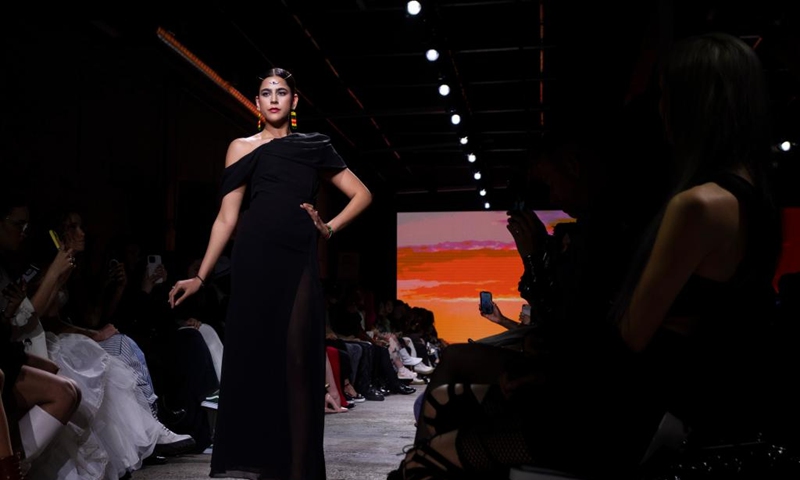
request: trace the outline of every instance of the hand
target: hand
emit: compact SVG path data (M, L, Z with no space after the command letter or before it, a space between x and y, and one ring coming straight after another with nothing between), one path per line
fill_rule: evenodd
M304 203L299 206L304 209L305 209L314 222L315 226L324 238L329 238L330 233L327 224L321 220L317 210L314 207L314 206L308 203Z
M71 274L74 270L76 265L76 261L73 250L62 246L56 254L49 268L48 273L51 271L55 274L59 283L63 285L68 279Z
M101 328L102 329L97 330L92 334L91 338L97 342L101 342L119 333L118 329L112 324L107 324Z
M479 311L481 315L494 323L500 324L501 320L502 320L503 316L499 308L495 302L492 302L493 310L489 313L485 313L481 311L479 306Z
M196 277L179 281L173 286L169 293L169 297L168 301L172 309L173 308L182 303L187 298L198 291L202 285L202 283L200 279Z
M518 252L522 258L528 255L534 254L538 255L544 247L548 234L545 226L533 211L526 210L522 211L508 211L509 217L507 227L515 241Z
M5 287L2 292L2 296L6 298L8 302L3 313L3 321L9 320L15 316L18 309L26 297L26 285L23 281L22 285L12 282Z
M144 292L149 294L157 283L165 281L167 277L167 273L165 267L161 264L157 266L152 275L147 275L146 271L143 277L141 288Z
M109 269L106 280L106 285L115 285L119 289L124 289L127 283L127 275L125 269L124 263L118 263Z
M199 320L195 318L189 318L183 322L183 326L188 327L192 327L196 329L198 329L202 326L202 322Z

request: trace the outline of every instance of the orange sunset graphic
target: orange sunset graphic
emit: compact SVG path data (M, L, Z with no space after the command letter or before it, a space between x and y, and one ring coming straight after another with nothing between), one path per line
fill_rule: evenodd
M513 239L506 227L508 217L504 211L477 211L473 212L417 212L399 213L397 223L397 297L412 306L427 308L434 313L436 328L440 338L452 343L461 342L501 333L504 329L481 316L479 312L479 293L484 290L492 292L494 300L503 315L517 321L524 301L519 296L517 288L523 267ZM550 233L557 223L575 221L560 210L535 211Z

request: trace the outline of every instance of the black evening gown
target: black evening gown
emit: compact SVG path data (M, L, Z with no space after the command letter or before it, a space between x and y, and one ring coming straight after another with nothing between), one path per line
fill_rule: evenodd
M324 297L319 277L317 247L319 233L309 215L299 204L306 202L314 204L322 176L345 169L346 165L325 135L296 133L265 143L224 170L220 197L243 185L247 186L243 209L233 241L230 302L228 308L219 401L211 463L211 477L308 480L326 478L323 448L325 357Z

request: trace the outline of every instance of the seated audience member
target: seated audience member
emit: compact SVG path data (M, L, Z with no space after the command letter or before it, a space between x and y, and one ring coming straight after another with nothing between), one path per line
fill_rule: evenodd
M137 374L132 368L104 350L97 341L104 338L102 332L74 327L74 330L57 335L49 330L46 335L46 354L61 379L78 385L82 400L75 415L42 455L42 460L31 466L30 479L55 478L81 469L101 474L121 476L139 468L145 459L155 452L173 453L194 443L190 436L179 437L158 421L137 387ZM59 292L76 267L73 247L63 245L54 253L52 242L42 254L33 253L32 257L45 259L40 273L28 287L32 314L27 317L27 322L47 321L47 314L58 311ZM7 257L13 256L14 251L6 251ZM52 311L48 303L54 305Z
M81 391L73 380L57 375L59 368L47 358L47 350L31 353L25 341L28 333L37 330L27 325L32 324L39 325L38 318L27 295L27 281L25 275L28 264L21 260L20 252L23 248L30 219L30 214L25 197L3 188L0 195L0 281L0 368L3 372L3 393L4 418L8 423L9 436L19 443L15 458L23 457L23 466L26 470L71 419L81 402ZM6 458L2 465L8 465L9 471L14 470L18 464L17 460Z
M360 361L357 368L355 389L368 399L383 400L384 395L393 393L406 395L417 392L415 388L405 385L398 377L397 367L392 363L389 349L381 344L366 333L361 322L362 318L358 311L358 292L352 288L345 295L343 300L332 306L329 313L331 330L344 342L346 349L352 343L361 349Z
M496 385L449 384L427 394L421 417L426 419L425 431L389 478L508 478L508 468L526 463L601 478L632 478L660 419L668 412L685 422L699 442L715 439L730 443L756 437L773 419L768 407L771 388L764 375L771 368L762 362L769 347L759 341L775 308L772 281L781 249L780 217L769 184L769 105L761 63L752 48L732 35L713 33L680 40L660 68L661 112L675 161L677 185L635 251L610 316L609 329L589 325L590 331L616 334L617 344L602 342L608 348L603 356L583 356L573 345L582 345L581 339L559 341L544 361L522 371L508 371ZM586 392L604 392L575 410L571 405ZM614 431L616 442L608 442L608 432Z

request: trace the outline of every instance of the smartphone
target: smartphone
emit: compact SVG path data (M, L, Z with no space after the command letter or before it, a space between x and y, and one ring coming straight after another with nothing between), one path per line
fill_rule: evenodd
M51 238L53 242L56 249L59 250L61 249L61 243L60 239L58 235L55 231L51 229L49 232Z
M162 260L160 255L147 255L147 273L148 277L153 275L158 266L162 265ZM163 278L159 278L155 283L158 284L163 283Z
M23 282L27 284L37 276L40 270L40 268L32 264L31 264L21 276L18 280L20 284Z
M480 311L484 314L491 314L494 310L492 295L492 293L487 291L480 291Z
M531 314L531 306L528 304L524 304L522 307L521 312L523 315L530 316Z

